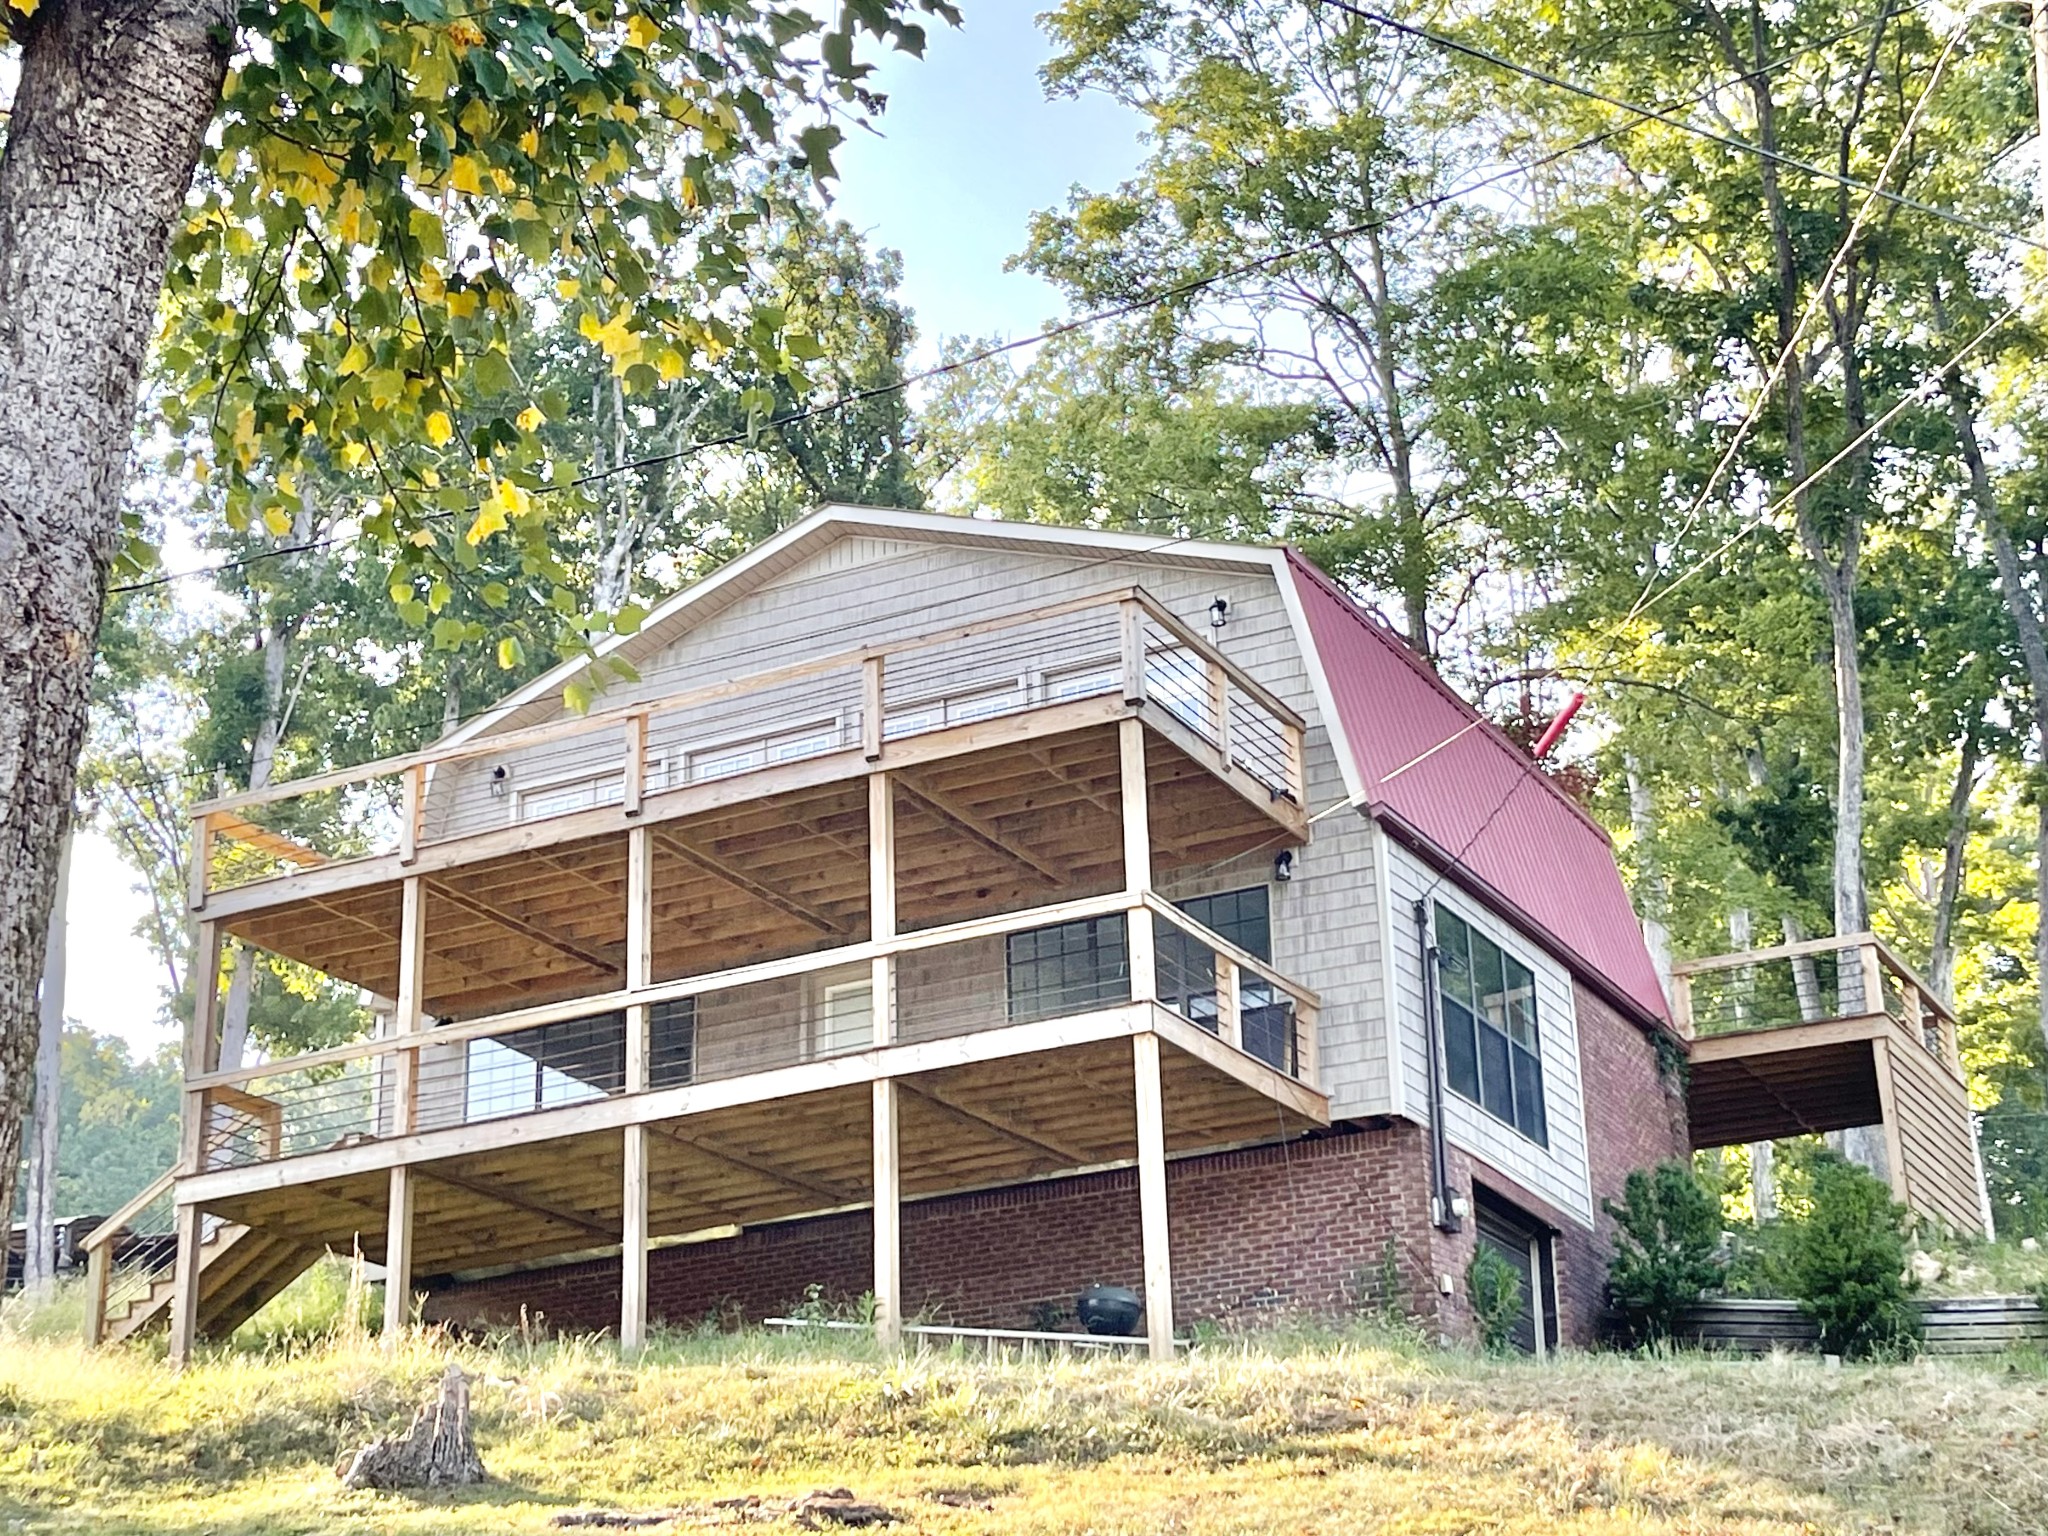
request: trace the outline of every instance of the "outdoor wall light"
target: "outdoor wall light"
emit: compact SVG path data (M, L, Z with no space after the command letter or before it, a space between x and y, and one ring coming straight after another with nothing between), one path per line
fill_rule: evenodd
M493 798L502 798L506 795L510 769L506 765L500 764L491 768L490 781L490 793Z
M1215 598L1209 607L1211 629L1220 630L1225 626L1230 605L1227 598L1219 595Z
M1296 854L1291 850L1284 850L1276 855L1273 865L1273 877L1276 882L1284 883L1292 880Z

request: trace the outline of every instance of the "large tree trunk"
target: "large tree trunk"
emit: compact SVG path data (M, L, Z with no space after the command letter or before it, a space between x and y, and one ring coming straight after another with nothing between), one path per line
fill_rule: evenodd
M1927 979L1941 1002L1953 1007L1955 998L1955 920L1960 897L1980 752L1979 731L1975 722L1967 729L1960 748L1958 771L1951 793L1942 864L1934 899Z
M65 911L68 892L72 839L67 834L60 860L53 909L48 931L40 997L40 1034L36 1064L32 1129L28 1150L23 1289L32 1295L45 1291L55 1280L57 1258L55 1240L61 1116L61 1056L65 1013L67 926Z
M223 79L234 13L222 0L45 0L32 17L8 14L21 48L21 71L0 163L0 1169L17 1167L38 1029L36 1000L61 844L68 828L107 572L118 542L118 512L141 370L162 285L169 233L189 185Z
M2044 639L2042 618L2026 585L2017 548L2003 516L1975 428L1973 411L1960 380L1952 374L1945 382L1951 420L1967 470L1971 497L1991 546L2002 595L2015 627L2028 676L2041 773L2048 779L2048 639ZM2037 910L2044 918L2037 924L2035 955L2039 1029L2048 1041L2048 781L2037 785L2038 823L2036 857ZM1945 321L1937 296L1936 318Z

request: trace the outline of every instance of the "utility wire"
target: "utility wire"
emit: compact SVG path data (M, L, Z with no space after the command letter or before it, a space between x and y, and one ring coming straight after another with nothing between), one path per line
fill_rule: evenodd
M678 462L713 449L752 442L761 434L847 410L1027 348L1229 282L1462 199L1547 166L1700 103L1742 83L1718 82L1663 109L1616 102L1634 115L1631 121L1597 131L1529 161L1515 163L1449 190L1418 199L1385 214L1243 262L1211 274L1185 280L1048 327L1029 336L990 346L886 383L865 388L768 419L747 430L718 435L660 454L648 455L580 475L563 486L538 487L536 495L595 484L618 474ZM232 573L266 560L344 542L339 534L322 540L261 552L215 565L143 578L108 588L110 596L154 589L194 576ZM1777 58L1753 73L1774 74L1812 52L1873 29L1899 12L1895 8ZM444 520L455 513L434 513L431 517Z
M1651 108L1517 61L1444 33L1344 0L1311 0L1392 30L1535 81L1663 124L1684 133L1915 211L1982 235L2048 252L2048 241L2006 229L1952 209L1884 189L1866 181L1717 130L1701 127L1674 115L1675 109Z

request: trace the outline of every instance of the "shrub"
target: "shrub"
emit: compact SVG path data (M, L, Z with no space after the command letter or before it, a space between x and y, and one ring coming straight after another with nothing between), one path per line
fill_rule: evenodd
M1727 1269L1718 1252L1721 1236L1719 1204L1687 1165L1674 1160L1649 1171L1633 1170L1624 1183L1622 1203L1603 1201L1604 1210L1618 1224L1609 1269L1609 1294L1639 1341L1656 1342L1670 1339L1680 1313L1706 1292L1721 1287Z
M1909 1301L1904 1233L1905 1208L1893 1202L1887 1186L1860 1167L1830 1155L1816 1158L1812 1171L1812 1208L1792 1229L1787 1252L1787 1276L1794 1298L1819 1328L1823 1352L1853 1357L1909 1352L1919 1338L1919 1317Z
M1483 1348L1490 1354L1506 1353L1511 1347L1513 1330L1522 1312L1523 1288L1520 1275L1512 1264L1496 1250L1482 1242L1478 1246L1464 1273Z

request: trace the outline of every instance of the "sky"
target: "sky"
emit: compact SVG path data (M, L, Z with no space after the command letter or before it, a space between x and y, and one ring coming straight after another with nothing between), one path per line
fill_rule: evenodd
M1004 262L1023 246L1030 213L1063 202L1070 187L1106 188L1131 173L1141 154L1138 118L1105 99L1046 100L1036 74L1049 51L1033 20L1045 0L985 0L958 30L933 21L925 58L889 55L871 82L890 99L875 132L854 131L839 155L835 210L875 246L896 249L904 259L903 298L914 312L919 332L915 363L936 361L940 339L957 335L1008 340L1031 334L1063 310L1057 291L1028 274L1003 272ZM163 968L135 930L149 910L132 873L107 840L82 829L75 845L68 911L71 937L66 1016L96 1032L121 1037L138 1054L152 1053L174 1038L163 1016ZM172 569L199 557L195 551L165 551Z

